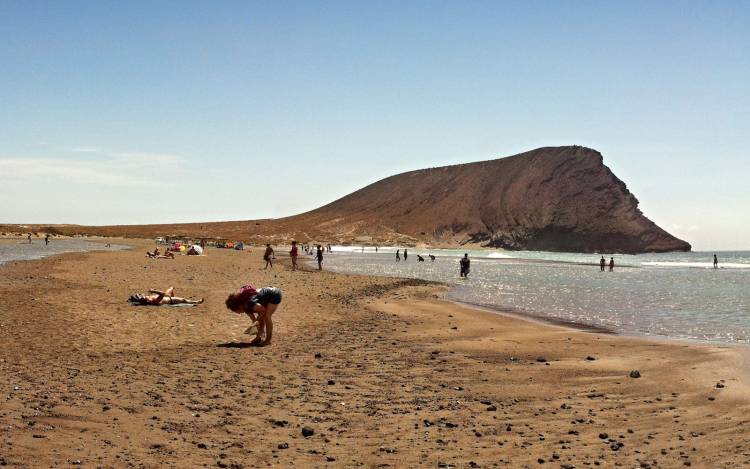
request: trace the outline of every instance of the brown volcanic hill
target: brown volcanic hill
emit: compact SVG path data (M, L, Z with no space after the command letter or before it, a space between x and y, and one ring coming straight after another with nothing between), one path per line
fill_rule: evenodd
M672 236L644 216L638 208L638 201L604 164L601 154L594 150L578 146L542 148L496 160L413 171L386 178L313 211L282 219L235 222L99 227L55 226L66 234L79 233L133 236L151 236L175 234L208 237L219 236L255 242L264 241L281 242L293 239L323 242L382 244L414 244L420 242L450 246L470 243L509 249L591 252L654 252L691 250L689 244Z

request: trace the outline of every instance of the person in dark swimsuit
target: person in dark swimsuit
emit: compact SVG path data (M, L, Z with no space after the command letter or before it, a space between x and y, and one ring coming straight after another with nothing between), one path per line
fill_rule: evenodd
M258 328L256 336L250 343L251 345L264 346L271 343L273 328L272 316L278 307L282 300L282 290L273 286L265 287L256 292L252 284L244 287L237 293L233 293L228 296L225 303L227 308L236 313L243 314L247 314L254 322L258 321Z
M270 265L271 269L273 266L272 259L275 257L273 248L269 245L271 244L266 244L266 247L263 258L266 263L264 269L265 271Z
M400 250L397 250L396 255L396 261L399 262L400 260Z
M129 299L130 302L135 304L156 306L182 304L200 304L204 302L203 297L197 300L174 296L174 287L170 287L166 290L162 291L151 289L145 294L140 294L132 295Z
M468 253L465 253L464 258L461 258L460 263L460 277L462 277L467 278L470 270L470 261L468 257Z
M717 269L718 267L718 259L716 254L714 254L713 257L713 265L714 269Z
M406 263L408 256L408 252L406 248L404 249L403 258Z
M615 264L614 259L615 258L611 257L609 263L609 271L612 272L614 268Z
M318 265L318 270L322 270L323 254L323 249L321 245L318 245L317 248L316 257Z
M600 271L604 272L605 270L606 261L603 255L600 260Z

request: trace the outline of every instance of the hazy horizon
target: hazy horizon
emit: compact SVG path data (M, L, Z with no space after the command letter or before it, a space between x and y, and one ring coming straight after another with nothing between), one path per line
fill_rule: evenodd
M601 151L604 161L638 199L643 213L668 232L691 243L694 250L750 250L750 186L746 181L750 127L750 3L644 2L613 4L590 2L536 4L485 2L443 4L383 2L376 5L335 2L277 4L229 2L216 6L203 3L1 3L0 24L6 40L0 46L3 73L0 77L0 192L0 223L108 225L178 223L281 218L317 208L378 180L405 171L498 158L545 146L582 145Z

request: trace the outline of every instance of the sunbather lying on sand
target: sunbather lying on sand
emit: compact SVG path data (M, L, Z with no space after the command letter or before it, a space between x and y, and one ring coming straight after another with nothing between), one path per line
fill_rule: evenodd
M254 324L257 320L257 330L256 337L249 343L252 345L264 346L269 344L272 338L273 326L272 316L282 299L282 294L281 289L273 287L266 287L256 291L252 285L247 285L241 288L239 292L230 294L225 303L228 309L239 314L244 313L251 317ZM252 324L248 331L254 328Z
M164 305L187 304L200 304L204 302L203 298L196 300L188 298L178 297L174 296L174 287L169 287L166 291L152 290L145 294L136 294L131 296L128 301L142 305L150 305L157 306Z
M175 259L175 255L174 253L170 251L166 251L164 255L158 255L153 258L160 259Z
M151 258L155 258L159 256L160 252L158 247L156 247L153 252L146 251L146 257Z

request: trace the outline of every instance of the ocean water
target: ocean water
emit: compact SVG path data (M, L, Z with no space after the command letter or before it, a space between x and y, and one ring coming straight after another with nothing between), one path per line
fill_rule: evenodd
M116 250L127 249L127 246L112 245L109 248L105 247L105 243L94 242L83 239L60 239L52 238L49 245L46 246L43 239L33 238L31 245L25 240L0 240L0 264L12 261L32 260L63 253L70 252L83 252L101 250Z
M395 262L395 248L367 248L336 246L333 253L325 256L325 268L335 271L373 275L418 278L450 284L449 299L538 318L607 329L622 334L739 343L750 343L750 251L736 252L717 252L720 269L713 269L713 252L703 252L627 255L605 255L607 261L614 256L616 265L614 272L600 272L598 264L600 255L590 254L517 251L481 251L409 249L408 262ZM458 260L467 251L471 259L471 271L468 279L459 278ZM422 254L426 261L417 263L417 254ZM437 257L433 263L427 256L430 252Z

